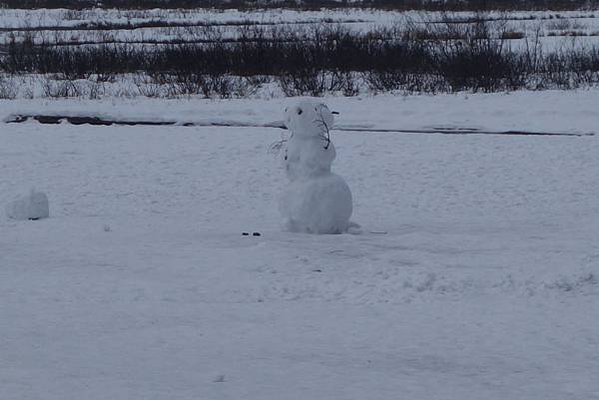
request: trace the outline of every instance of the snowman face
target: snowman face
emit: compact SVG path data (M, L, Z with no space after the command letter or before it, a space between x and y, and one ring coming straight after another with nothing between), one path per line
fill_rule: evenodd
M334 121L333 115L327 106L323 103L319 103L311 101L302 101L296 105L285 108L285 124L290 131L295 135L303 137L321 137L324 135L328 135L328 131L332 128Z

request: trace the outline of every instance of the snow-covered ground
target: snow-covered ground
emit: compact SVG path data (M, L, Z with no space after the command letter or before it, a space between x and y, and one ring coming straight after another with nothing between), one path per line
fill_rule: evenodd
M362 235L306 235L280 232L276 198L286 184L285 172L267 147L281 137L281 130L261 128L183 127L105 127L28 124L0 124L0 206L33 186L49 195L51 218L38 221L14 222L0 215L0 399L536 399L599 399L599 350L599 136L569 137L478 135L435 135L332 131L338 157L333 169L346 178L354 196L354 220L364 226ZM435 125L599 133L598 91L439 96L336 98L325 99L339 114L338 124L415 129ZM283 107L296 99L252 101L117 100L101 102L0 102L0 119L17 112L75 113L189 119L225 119L257 123L280 119ZM262 237L242 236L242 231L262 233Z
M325 9L313 11L301 11L286 9L248 10L221 10L199 9L192 10L170 9L138 10L90 9L86 10L42 9L31 10L13 9L0 9L0 45L5 45L14 40L21 41L27 38L39 44L66 43L76 44L105 43L131 43L135 44L207 40L238 37L244 31L239 29L240 25L263 27L265 36L271 34L276 38L281 28L286 26L295 30L304 29L307 33L312 27L320 25L333 27L342 26L353 31L367 32L384 27L405 27L410 24L417 28L424 28L433 23L443 23L448 20L468 22L481 16L471 12L459 12L451 13L412 11L392 11L361 9ZM599 11L590 10L561 12L535 11L490 12L481 15L489 21L492 28L518 34L507 42L515 48L525 47L525 38L532 40L539 34L542 43L546 49L553 50L568 46L574 35L581 44L596 45L599 39ZM270 29L276 29L275 33L269 33Z

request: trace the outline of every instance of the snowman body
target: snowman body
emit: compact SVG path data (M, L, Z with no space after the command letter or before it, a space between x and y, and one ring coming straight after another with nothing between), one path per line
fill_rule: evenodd
M284 155L284 164L290 183L281 196L279 207L284 220L284 227L289 231L321 234L332 233L342 233L347 231L353 207L351 190L343 178L331 172L331 166L336 156L335 146L330 140L329 131L333 124L333 116L326 105L310 101L302 101L298 105L285 109L285 123L292 134L286 144Z

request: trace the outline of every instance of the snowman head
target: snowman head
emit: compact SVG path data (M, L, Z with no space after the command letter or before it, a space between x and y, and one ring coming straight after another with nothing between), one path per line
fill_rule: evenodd
M304 100L293 106L290 106L285 109L285 125L293 134L299 137L310 138L320 138L329 141L329 130L333 128L334 118L332 113L329 109L326 104L314 101Z

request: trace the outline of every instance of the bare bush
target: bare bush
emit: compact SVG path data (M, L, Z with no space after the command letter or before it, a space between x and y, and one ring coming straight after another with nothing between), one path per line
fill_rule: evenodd
M366 0L346 1L324 0L283 0L272 2L249 0L201 0L75 0L0 0L0 7L19 8L61 8L76 9L97 7L133 9L170 8L212 8L235 9L278 8L290 8L304 10L327 8L376 8L386 10L440 10L463 11L492 10L537 10L541 9L558 10L574 10L584 8L598 8L597 0L547 0L540 2L536 0L446 0L441 2L437 1L413 0Z
M356 95L358 90L356 85L354 76L349 73L336 71L332 72L313 70L308 70L286 74L279 76L279 82L284 93L288 96L299 96L306 95L318 97L330 92L342 92L347 95Z
M462 23L449 15L445 21L427 24L425 29L414 24L403 28L383 28L361 33L338 26L321 26L304 30L276 28L269 34L260 26L237 27L234 41L223 37L221 31L211 31L211 42L170 44L151 48L131 45L51 46L42 39L39 45L31 37L21 41L11 40L6 56L0 57L0 72L7 74L56 74L61 82L44 86L47 96L75 96L81 88L73 83L80 80L98 83L114 82L117 76L132 73L138 94L149 97L171 97L197 95L208 98L218 97L223 98L246 96L254 92L266 81L276 81L287 96L307 95L320 96L334 91L349 96L358 94L364 83L374 92L396 90L405 92L498 91L526 88L567 88L597 85L599 48L574 46L569 50L558 49L546 54L541 47L539 30L531 37L526 37L524 49L513 50L510 46L512 33L503 21L491 21L483 14L477 14L472 22Z
M42 83L43 97L57 98L81 97L83 91L79 83L69 80L58 80L54 78L49 77Z
M0 99L9 99L11 100L16 98L18 94L18 88L16 83L14 79L5 77L0 75Z

